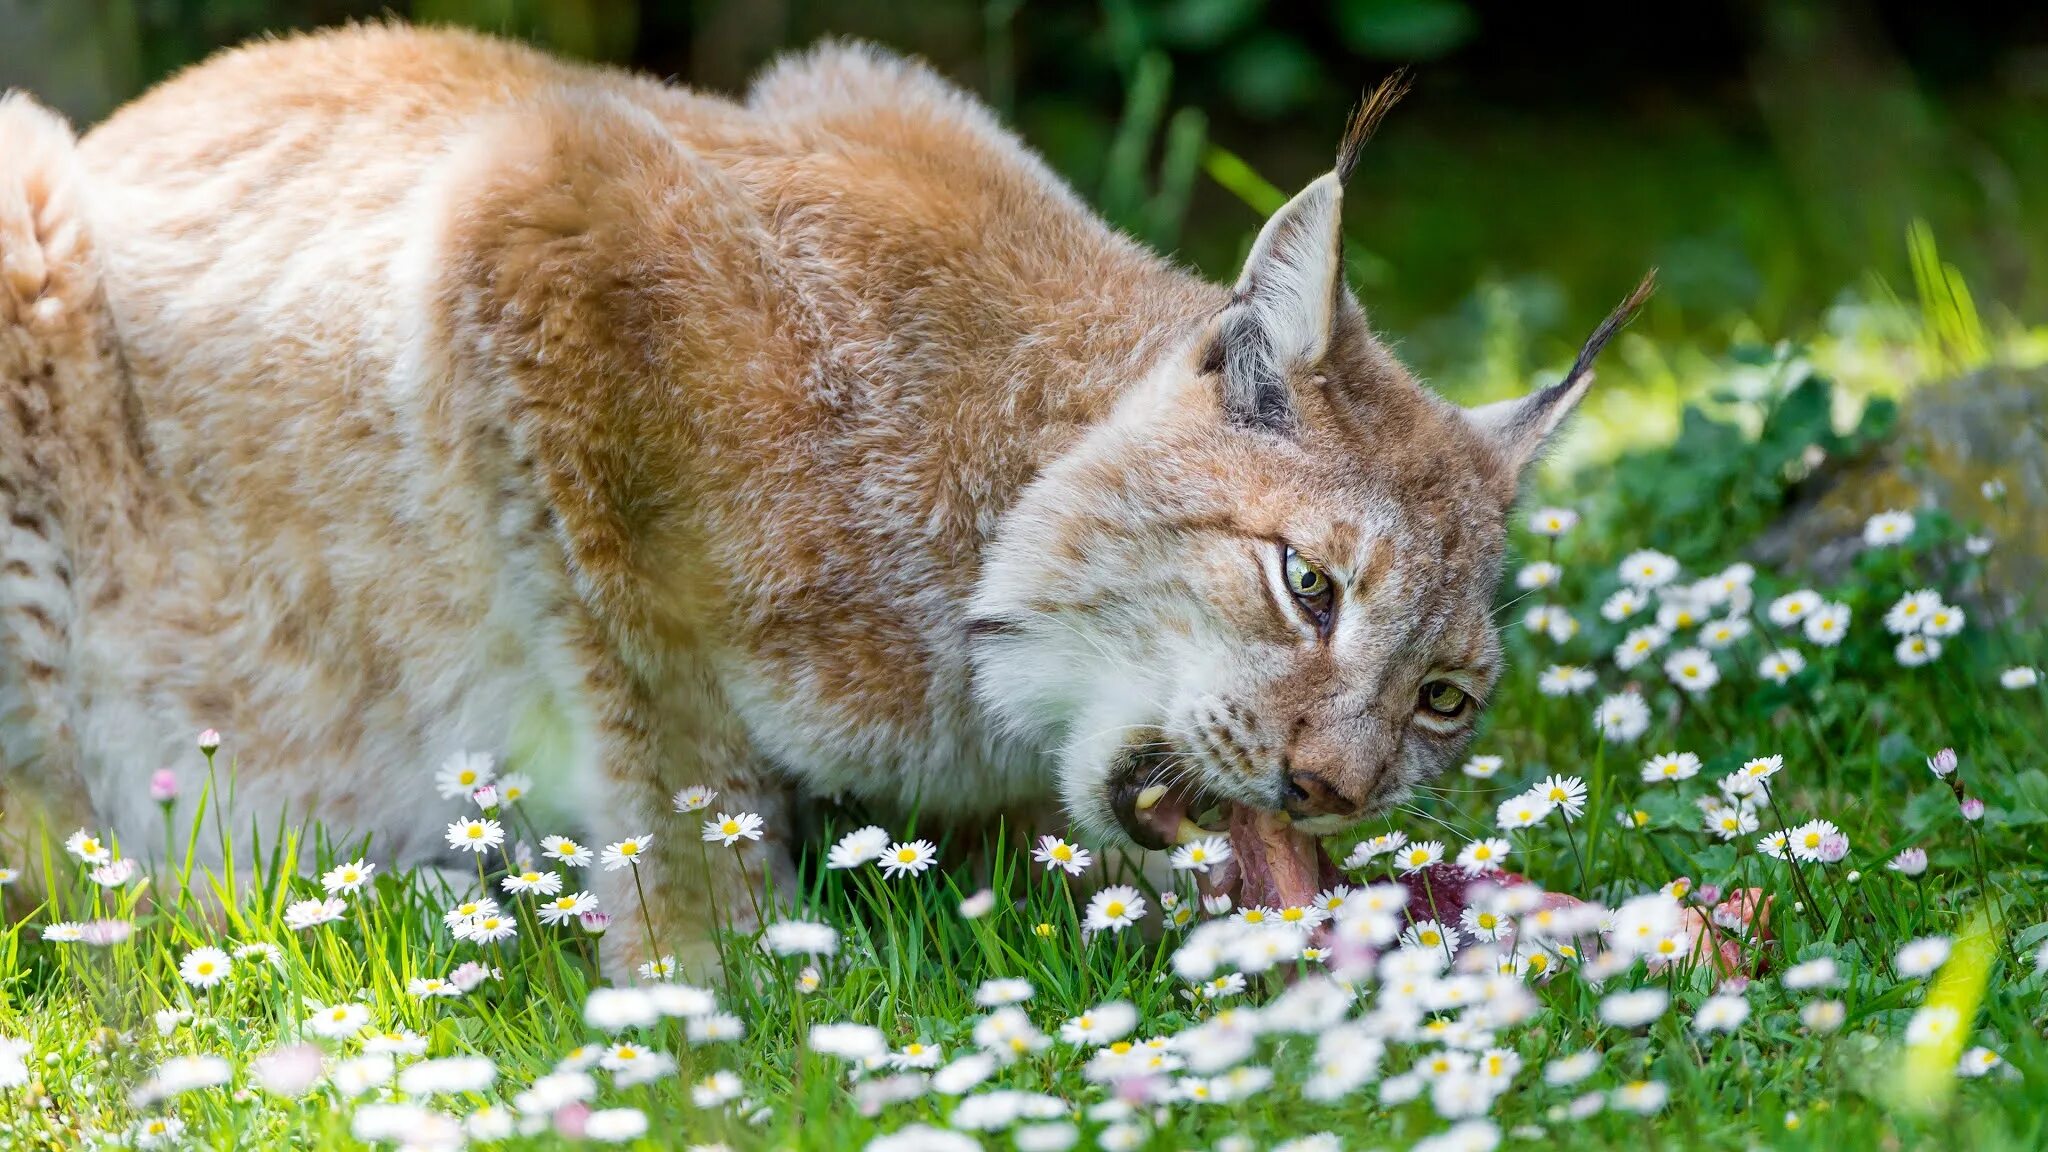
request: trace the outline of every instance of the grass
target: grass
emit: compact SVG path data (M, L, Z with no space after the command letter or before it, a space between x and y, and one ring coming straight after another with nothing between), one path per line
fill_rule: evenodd
M1702 606L1695 624L1734 615L1750 633L1709 656L1721 680L1694 694L1659 667L1693 632L1627 673L1608 654L1659 605L1617 623L1601 617L1624 554L1677 532L1699 549L1699 526L1600 521L1597 514L1561 538L1517 535L1527 560L1557 563L1560 580L1503 605L1513 666L1475 751L1502 759L1497 775L1452 777L1366 834L1395 830L1457 848L1478 836L1506 835L1514 867L1545 887L1617 907L1686 877L1697 909L1702 886L1759 889L1770 911L1700 939L1728 947L1746 987L1702 957L1590 979L1591 939L1549 979L1508 979L1471 1008L1442 1007L1425 1018L1489 1023L1463 1042L1521 1069L1471 1103L1472 1073L1434 1090L1411 1074L1449 1051L1439 1031L1392 1028L1388 993L1348 953L1251 972L1243 994L1203 1000L1173 962L1191 929L1162 927L1164 894L1148 888L1143 927L1086 934L1081 906L1105 878L1143 880L1112 850L1078 880L995 846L979 879L941 869L888 880L874 867L828 870L815 843L790 914L837 929L831 955L777 959L749 938L728 937L725 979L706 991L745 1028L742 1038L702 1039L702 1017L664 1016L613 1031L592 1024L648 1007L632 996L587 1004L603 949L642 927L621 920L605 938L536 922L534 897L501 895L518 935L493 945L455 939L442 916L460 897L441 874L379 871L332 922L296 931L284 923L291 903L325 895L316 876L359 851L316 826L257 837L202 816L156 845L107 848L172 861L129 883L106 888L54 844L13 863L54 876L50 900L0 933L0 1029L20 1063L0 1059L0 1142L12 1147L140 1146L351 1147L363 1135L430 1148L467 1118L475 1145L546 1146L646 1119L639 1146L856 1147L911 1126L1010 1121L979 1135L991 1148L1058 1140L1060 1123L1110 1147L1263 1147L1326 1132L1347 1148L1416 1146L1450 1130L1483 1148L1471 1124L1514 1148L2036 1148L2048 1141L2040 896L2048 809L2043 687L2001 688L2003 669L2042 662L2041 635L1972 619L1931 664L1902 667L1881 618L1906 591L1926 587L1961 601L1982 577L1966 537L1990 528L1923 511L1899 545L1869 548L1842 586L1819 590L1854 613L1844 642L1820 647L1771 622L1766 607L1797 582L1760 573L1746 604ZM1179 1071L1118 1086L1089 1079L1091 1050L1058 1039L1062 1023L1109 1001L1133 1006L1136 1037L1166 1037ZM940 1046L949 1062L991 1042L1008 1062L966 1096L946 1095L834 1054L877 1041ZM1726 841L1704 830L1699 802L1752 757L1783 756L1755 831ZM1582 817L1496 833L1494 806L1552 773L1583 778L1590 790ZM1848 837L1840 862L1783 862L1757 852L1761 834L1820 818ZM1359 993L1348 1023L1323 1042L1288 1010L1325 984L1332 963ZM1373 1077L1331 1100L1303 1094L1321 1061L1386 1042ZM1595 734L1595 705L1632 685L1650 709L1648 731L1624 742ZM1042 1045L975 999L997 977L1029 982L1023 1016L1052 1039ZM636 1085L595 1066L589 1084L561 1075L621 1042L660 1074ZM1662 990L1670 1007L1641 1026L1607 1023L1601 1004L1629 989ZM129 924L133 937L108 945L42 939L54 921ZM1697 753L1704 770L1680 783L1642 783L1644 760L1672 749ZM264 1088L292 1058L258 1059L277 1050L323 1061L320 1083L282 1094ZM1900 948L1924 937L1951 942L1952 957L1928 976L1901 974ZM1562 698L1540 690L1544 668L1564 660L1592 670L1597 686ZM207 946L236 955L223 982L195 988L179 966ZM471 963L490 970L467 994L448 999L408 989ZM1807 668L1782 686L1759 677L1758 661L1780 645L1801 649ZM205 837L234 841L241 871L215 875L190 863ZM1788 989L1787 970L1826 956L1840 973L1833 987ZM1523 625L1530 608L1569 613L1577 628L1562 644ZM698 851L694 814L656 831L655 851ZM1595 1053L1583 1082L1548 1084L1545 1066L1574 1053ZM361 1032L321 1036L322 1013L351 1004L367 1012ZM2002 1058L1992 1075L1957 1077L1960 1054L1980 1046ZM1947 745L1960 753L1955 789L1931 774L1925 760ZM1909 846L1928 853L1926 874L1908 878L1885 863ZM1955 1023L1937 1044L1908 1044L1916 1019ZM514 804L500 813L515 842L540 835ZM1699 1029L1738 1001L1748 1014L1728 1032ZM986 883L994 910L970 920L960 904ZM540 1098L582 1086L591 1097L549 1109ZM956 1147L916 1130L889 1147ZM1359 872L1360 884L1390 880L1390 856ZM137 1095L166 1074L200 1086ZM1839 1028L1808 1016L1827 1000L1839 1003ZM1264 1020L1245 1052L1230 1052L1240 1027ZM1673 588L1722 573L1702 559ZM474 1067L428 1061L486 1056L487 1087ZM232 786L226 750L207 786ZM1207 920L1183 886L1180 915ZM1982 800L1983 817L1965 820L1960 798ZM1458 1130L1440 1111L1477 1110ZM880 1032L813 1031L848 1021ZM427 1096L432 1078L465 1090Z

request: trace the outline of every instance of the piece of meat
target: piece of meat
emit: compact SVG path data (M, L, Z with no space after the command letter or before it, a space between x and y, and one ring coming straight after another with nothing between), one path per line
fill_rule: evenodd
M1236 903L1241 907L1287 908L1307 905L1315 899L1322 873L1323 854L1316 838L1295 829L1286 814L1257 810L1241 804L1232 806L1228 834L1241 883Z

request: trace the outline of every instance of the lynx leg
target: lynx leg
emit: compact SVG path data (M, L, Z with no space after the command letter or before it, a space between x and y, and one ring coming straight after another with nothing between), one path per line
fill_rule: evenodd
M717 980L722 966L716 929L753 932L794 889L795 873L789 850L792 790L751 752L737 719L719 707L706 708L708 692L669 692L660 707L635 694L619 694L601 726L597 774L587 818L600 848L628 837L651 836L651 843L636 865L606 869L598 862L591 886L613 921L605 944L607 975L620 982L638 977L641 964L671 955L681 973L698 980ZM727 844L705 840L702 825L725 814L753 813L763 819L760 838ZM676 812L675 793L692 785L714 790L716 798L702 811Z
M70 684L79 604L104 596L106 575L90 547L108 510L127 511L128 451L120 403L127 387L100 292L98 264L80 202L83 181L68 125L22 95L0 96L0 865L23 869L42 856L36 840L95 823L79 758L76 700Z

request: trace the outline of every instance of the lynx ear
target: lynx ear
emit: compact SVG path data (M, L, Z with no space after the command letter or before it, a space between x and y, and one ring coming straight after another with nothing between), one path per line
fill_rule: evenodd
M1223 402L1228 418L1243 426L1286 432L1295 426L1295 413L1288 378L1314 367L1327 353L1339 310L1357 308L1343 280L1341 213L1344 184L1355 167L1361 148L1385 113L1406 91L1405 80L1399 73L1376 88L1353 113L1333 169L1313 181L1268 220L1253 245L1230 302L1218 321L1216 342L1208 358L1223 376Z
M1627 297L1595 330L1562 380L1525 397L1493 403L1467 412L1472 423L1496 443L1505 462L1518 475L1541 451L1545 442L1576 406L1593 381L1592 363L1601 350L1633 317L1654 290L1656 273L1653 268Z

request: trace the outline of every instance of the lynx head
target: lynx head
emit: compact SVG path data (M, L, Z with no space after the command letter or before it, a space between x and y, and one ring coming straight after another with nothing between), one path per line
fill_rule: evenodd
M1589 361L1649 290L1647 281L1594 335L1564 381L1518 400L1467 411L1422 388L1373 335L1342 274L1340 211L1344 183L1374 122L1400 92L1391 84L1372 94L1354 120L1333 170L1312 182L1266 223L1226 304L1121 398L1113 413L1033 481L1003 521L978 586L972 627L977 693L1005 723L1057 746L1059 788L1073 817L1099 834L1119 828L1149 848L1192 834L1188 819L1216 809L1233 825L1286 826L1320 836L1381 812L1458 760L1499 673L1502 653L1491 611L1519 477L1590 384Z

